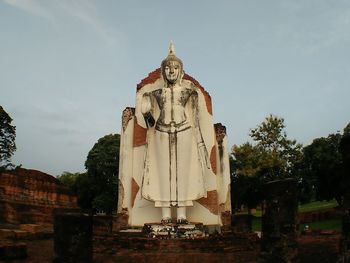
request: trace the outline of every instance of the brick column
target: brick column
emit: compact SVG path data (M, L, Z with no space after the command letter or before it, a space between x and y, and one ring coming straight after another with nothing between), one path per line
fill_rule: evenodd
M261 251L258 263L259 262L274 263L294 262L297 255L297 244L296 240L297 236L297 210L298 206L297 199L297 180L290 178L287 179L272 181L266 184L264 188L265 202L265 209L262 218L262 230Z
M340 254L339 263L345 263L350 262L350 196L349 192L350 182L350 134L348 134L343 136L342 140L341 140L339 149L342 155L343 167L342 188L343 198L343 208L342 229L342 235L340 243Z
M54 219L54 248L55 254L54 263L87 263L92 262L93 255L92 238L92 217L86 214L80 213L56 213Z
M231 223L233 232L238 233L243 232L247 233L252 232L252 224L253 216L248 214L249 215L242 214L244 215L232 215L232 221Z

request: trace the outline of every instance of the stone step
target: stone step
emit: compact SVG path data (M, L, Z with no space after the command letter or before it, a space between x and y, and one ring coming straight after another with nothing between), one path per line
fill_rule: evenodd
M27 246L26 244L21 242L22 243L6 242L2 241L0 244L0 260L10 260L23 259L27 258Z

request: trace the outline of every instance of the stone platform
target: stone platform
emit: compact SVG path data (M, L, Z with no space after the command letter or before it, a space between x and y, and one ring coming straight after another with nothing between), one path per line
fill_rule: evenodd
M18 242L6 241L0 240L0 261L5 260L22 260L26 258L27 258L27 246L26 244L22 242Z
M176 237L166 235L166 237L161 235L155 236L149 236L140 229L134 230L119 232L112 236L94 236L94 262L139 262L149 262L160 263L165 262L170 263L174 262L193 263L198 262L202 263L211 262L229 262L240 263L255 262L258 254L259 242L257 235L253 233L235 234L231 233L200 236L182 236ZM191 227L190 231L198 231ZM155 227L155 225L150 225L150 227ZM180 228L180 233L184 230Z
M205 229L202 223L177 224L168 224L150 223L146 223L143 228L142 232L148 237L168 239L189 238L202 238L209 235L207 229Z

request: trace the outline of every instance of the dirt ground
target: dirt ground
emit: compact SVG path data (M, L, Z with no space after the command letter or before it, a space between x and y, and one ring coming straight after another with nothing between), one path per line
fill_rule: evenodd
M313 262L322 263L333 263L337 262L339 250L340 235L334 234L336 235L328 234L320 234L318 235L302 235L299 239L299 244L298 242L299 250L299 259L301 263Z

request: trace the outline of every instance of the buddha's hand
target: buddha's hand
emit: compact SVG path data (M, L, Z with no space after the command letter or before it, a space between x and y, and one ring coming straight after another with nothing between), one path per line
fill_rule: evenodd
M200 156L202 161L205 166L209 169L211 168L211 165L209 159L207 150L205 145L204 142L200 142L198 145L199 151Z

